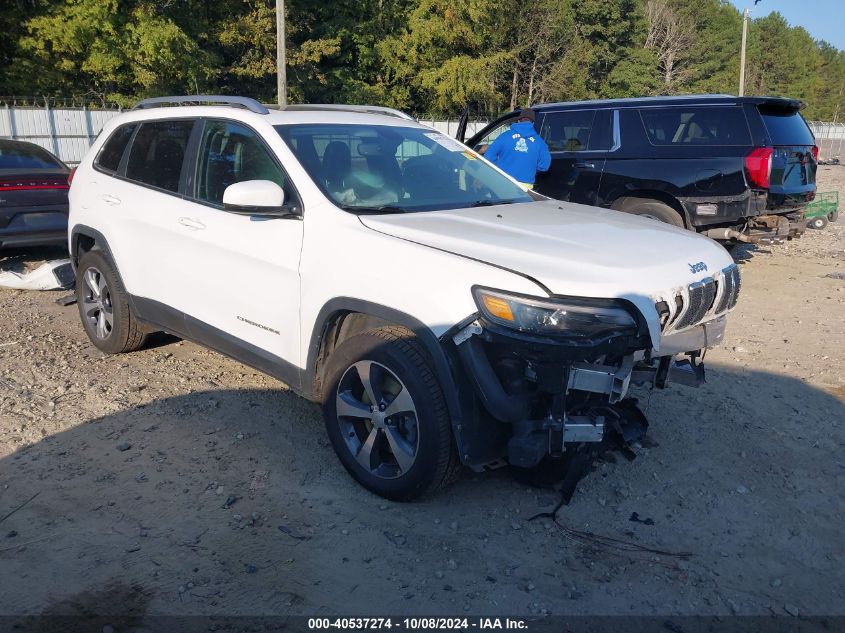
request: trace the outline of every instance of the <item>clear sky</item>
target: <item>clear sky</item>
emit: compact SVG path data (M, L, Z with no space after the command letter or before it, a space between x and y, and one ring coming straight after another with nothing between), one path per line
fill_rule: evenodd
M755 7L754 0L729 0L741 11L748 7L752 9L751 18L763 17L774 11L781 13L791 26L800 26L805 28L814 39L825 40L841 50L845 50L845 0L761 0Z

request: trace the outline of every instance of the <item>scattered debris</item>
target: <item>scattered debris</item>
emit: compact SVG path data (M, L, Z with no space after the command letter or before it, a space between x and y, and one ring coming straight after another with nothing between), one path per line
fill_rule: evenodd
M37 492L28 499L2 517L0 517L0 523L7 519L20 510L28 504L37 497L41 491Z
M650 518L642 519L640 518L637 512L633 512L630 517L628 521L639 523L650 526L652 526L656 523Z
M69 259L48 261L32 271L24 273L19 273L11 271L0 271L0 287L23 290L54 290L71 288L74 284L74 274Z
M292 528L287 526L281 525L277 527L280 531L294 539L299 540L308 540L311 538L310 536L301 534Z
M222 509L228 509L232 507L241 497L234 495L229 495L226 500L222 506L221 505Z

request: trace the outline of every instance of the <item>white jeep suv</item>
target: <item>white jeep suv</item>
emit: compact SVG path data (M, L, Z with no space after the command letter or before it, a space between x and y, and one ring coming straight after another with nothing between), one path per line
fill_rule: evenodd
M477 470L505 463L528 468L547 457L614 437L631 438L630 427L643 428L644 419L626 393L631 383L663 388L671 380L695 384L703 378L700 351L719 342L740 287L737 268L725 250L712 240L659 222L613 211L546 199L525 190L469 148L399 112L362 106L293 106L273 111L245 97L195 97L154 98L110 121L74 174L70 191L69 244L76 270L79 313L88 336L99 349L112 354L139 349L149 332L166 331L197 342L280 379L303 397L322 403L329 438L343 465L365 488L390 499L409 500L449 482L462 463Z

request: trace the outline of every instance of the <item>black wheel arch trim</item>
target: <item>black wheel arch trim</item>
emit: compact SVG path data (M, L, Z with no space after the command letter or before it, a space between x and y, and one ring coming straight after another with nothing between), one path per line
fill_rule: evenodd
M74 226L71 230L70 243L70 257L72 267L75 273L79 257L78 253L79 238L83 236L93 239L97 244L100 249L104 251L111 261L115 268L118 274L117 265L110 248L107 240L103 234L97 230L86 225L79 224Z
M413 316L390 307L365 300L347 297L339 297L330 300L322 307L315 322L309 343L306 370L307 381L303 380L303 395L314 401L318 396L313 384L317 377L318 356L325 336L334 316L343 313L358 313L384 320L406 328L415 334L428 353L434 366L434 370L443 391L454 430L460 426L464 417L462 410L460 390L446 351L438 338L431 329Z

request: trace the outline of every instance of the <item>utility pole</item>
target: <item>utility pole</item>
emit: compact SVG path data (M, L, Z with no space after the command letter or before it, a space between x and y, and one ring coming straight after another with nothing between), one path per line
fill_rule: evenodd
M286 62L285 23L284 0L276 0L276 23L277 45L277 80L278 106L287 106Z
M740 96L744 96L745 86L746 43L747 37L747 28L750 10L746 8L743 14L743 24L740 63L739 95Z

